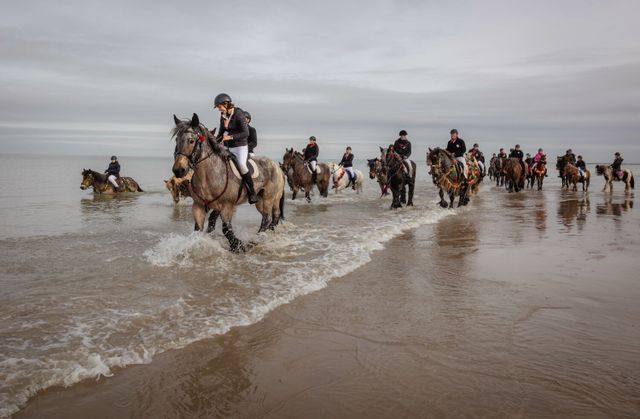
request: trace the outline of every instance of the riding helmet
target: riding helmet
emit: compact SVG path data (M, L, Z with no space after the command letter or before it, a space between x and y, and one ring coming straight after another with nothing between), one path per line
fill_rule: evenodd
M230 96L228 94L224 93L220 93L215 97L214 102L215 106L217 106L226 102L232 102L232 100Z
M115 156L111 156L111 160L117 160L117 156L113 155Z
M248 111L244 111L245 117L246 119L250 120L252 119L251 115Z
M309 139L310 141L314 141L314 142L316 141L316 137L314 136L310 136Z
M544 149L540 148L539 147L538 152L543 152L543 150Z
M620 154L621 153L617 152L616 151L615 156L620 156Z
M520 148L520 145L518 144L516 144L515 148L518 149Z
M473 147L476 148L480 147L479 146L479 144L478 143L474 143Z
M458 134L458 130L456 129L452 129L450 132L450 134Z
M408 134L406 130L402 130L399 132L399 136L404 136L408 135Z

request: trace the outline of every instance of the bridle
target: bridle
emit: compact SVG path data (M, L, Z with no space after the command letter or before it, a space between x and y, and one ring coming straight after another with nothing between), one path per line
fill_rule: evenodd
M177 150L177 145L174 154L174 159L178 156L182 156L186 158L189 162L189 166L193 169L199 164L210 157L215 153L213 149L205 156L193 161L195 155L198 153L202 154L203 147L203 143L208 140L207 136L202 133L203 127L198 127L197 137L194 141L198 142L193 148L190 154L188 155L178 151Z

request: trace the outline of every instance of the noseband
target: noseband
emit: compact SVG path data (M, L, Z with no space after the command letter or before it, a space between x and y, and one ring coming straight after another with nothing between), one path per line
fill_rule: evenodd
M185 157L189 162L189 166L194 169L198 164L207 159L214 153L213 149L210 153L194 162L193 158L196 152L202 152L202 145L204 141L208 140L206 136L204 136L201 132L197 132L198 136L197 140L196 140L198 144L193 148L192 152L188 155L178 151L174 151L174 161L177 156L181 156Z

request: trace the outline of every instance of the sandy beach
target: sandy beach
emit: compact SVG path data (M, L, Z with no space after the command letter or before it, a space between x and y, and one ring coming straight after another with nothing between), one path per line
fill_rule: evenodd
M327 287L273 310L260 322L156 356L151 363L118 370L113 377L84 381L69 388L50 388L31 400L15 418L209 417L264 418L314 417L318 418L477 417L497 418L636 417L640 414L640 283L637 279L640 218L633 208L633 195L560 191L556 184L543 191L509 194L487 185L469 207L439 221L402 234L373 253L371 262L332 282Z

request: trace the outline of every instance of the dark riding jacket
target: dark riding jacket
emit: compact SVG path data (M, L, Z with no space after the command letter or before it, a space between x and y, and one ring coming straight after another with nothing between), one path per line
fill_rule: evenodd
M510 157L513 158L517 158L521 163L523 160L524 155L523 152L520 150L515 150L515 149L511 152Z
M409 158L411 154L411 142L408 140L404 140L400 138L398 138L394 143L394 151L400 156L404 158Z
M479 149L475 149L475 152L472 148L472 153L476 160L481 162L485 164L485 160L484 155Z
M257 133L255 128L249 125L248 127L249 131L248 141L248 148L250 153L253 153L255 148L257 147Z
M507 158L507 154L506 152L502 152L498 154L497 157L500 158Z
M317 161L317 160L319 153L319 148L317 144L308 144L306 148L304 150L304 160L307 161Z
M345 153L342 158L342 159L339 164L343 167L347 168L348 167L353 167L353 160L354 156L351 152L350 154Z
M249 130L244 111L240 108L236 107L231 117L227 129L224 125L225 119L222 115L220 118L220 124L217 139L221 140L225 131L229 135L233 137L233 140L223 142L229 148L244 146L247 146L247 142L249 135Z
M623 161L623 158L621 157L616 157L614 161L611 166L614 171L617 172L621 170L621 165Z
M568 154L570 155L565 154L566 161L571 163L571 164L575 165L577 160L576 161L576 157L574 153Z
M458 137L455 141L451 141L451 140L448 141L446 150L450 153L454 155L454 157L462 157L466 151L466 147L465 143L463 139Z
M108 176L113 175L117 178L119 178L120 168L119 162L116 161L115 163L111 162L108 167L108 168L105 172Z
M575 166L579 169L583 169L581 170L586 171L586 162L583 160L577 160Z

